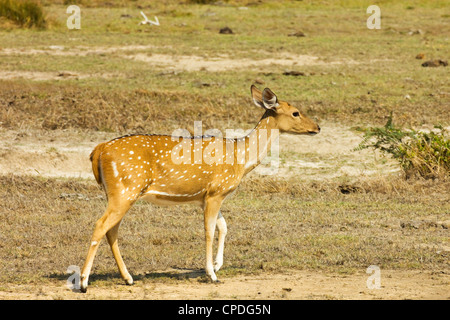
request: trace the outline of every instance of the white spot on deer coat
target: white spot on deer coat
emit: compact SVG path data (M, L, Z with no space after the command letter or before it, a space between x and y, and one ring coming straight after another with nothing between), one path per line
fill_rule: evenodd
M113 161L111 163L114 174L114 177L116 177L120 174L119 173L117 169L116 163Z

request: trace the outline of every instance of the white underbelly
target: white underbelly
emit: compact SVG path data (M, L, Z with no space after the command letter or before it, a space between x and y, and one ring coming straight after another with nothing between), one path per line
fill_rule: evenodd
M202 199L198 198L198 194L193 196L186 194L169 194L164 192L154 191L149 191L140 198L146 201L159 205L169 205L192 204L203 204Z

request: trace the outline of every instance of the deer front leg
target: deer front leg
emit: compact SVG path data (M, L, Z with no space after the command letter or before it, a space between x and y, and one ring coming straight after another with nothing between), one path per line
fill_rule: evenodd
M215 262L214 265L214 271L216 272L222 267L223 263L224 245L225 239L227 232L227 225L225 220L220 211L219 210L218 218L216 223L218 230L218 249Z
M213 282L217 282L218 280L215 274L213 264L213 246L214 234L218 215L222 201L222 199L216 197L207 199L206 202L204 213L205 238L206 242L206 274L210 277Z

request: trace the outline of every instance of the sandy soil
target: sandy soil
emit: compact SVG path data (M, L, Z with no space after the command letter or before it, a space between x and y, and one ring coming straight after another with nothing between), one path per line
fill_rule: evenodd
M360 300L377 299L450 299L450 292L449 288L450 274L434 274L429 272L382 270L380 276L381 285L379 289L368 289L367 280L370 274L363 273L351 275L327 274L322 272L300 271L292 271L276 274L272 274L225 277L220 277L221 282L217 284L201 282L202 271L182 270L191 278L187 279L159 282L136 281L132 287L120 284L102 287L90 286L87 293L83 294L76 290L72 290L67 287L66 281L52 284L37 285L5 286L0 291L0 299L153 299L191 300L214 299L288 299L294 300L301 299L356 299ZM165 270L164 273L171 272L181 272L176 270Z
M313 137L306 136L282 135L280 139L280 165L272 173L282 177L297 176L305 180L320 180L338 177L354 177L380 175L400 170L395 162L382 158L370 151L352 151L361 140L361 135L341 126L321 123L322 132L318 135ZM74 131L49 131L44 133L39 131L1 130L2 138L0 142L0 175L9 173L39 175L49 177L77 177L93 179L89 158L89 154L98 143L114 138L114 134L106 133L86 134ZM256 169L253 174L263 174L269 172L261 167Z
M260 59L240 59L231 57L227 55L220 55L211 57L203 55L182 55L160 54L153 53L154 46L132 46L110 47L85 47L81 46L69 48L62 46L55 45L40 49L32 49L0 48L0 56L5 55L31 55L64 56L81 56L94 55L115 54L124 59L128 59L145 62L153 66L165 70L190 71L200 71L217 72L229 70L251 69L269 65L278 65L288 67L319 65L330 65L343 64L352 65L362 63L372 63L377 61L366 61L362 62L349 59L345 60L327 61L322 61L319 57L308 55L301 55L284 52L278 53L274 56L270 58ZM48 80L49 75L43 77L44 72L33 72L9 71L0 73L0 79L11 79L17 73L16 77L20 77L27 78L31 80ZM64 79L63 77L52 77L53 80ZM108 75L101 75L105 77Z
M212 72L217 72L238 69L248 69L271 65L278 65L290 67L297 66L313 65L326 64L322 61L320 61L318 57L306 55L281 54L274 58L256 60L248 59L233 59L228 56L206 58L202 56L191 55L189 56L176 56L160 54L149 54L142 53L138 54L123 56L131 59L148 63L155 66L161 66L165 69L173 69L183 71L197 71L202 70ZM332 62L331 64L341 63L343 62Z
M105 78L105 79L119 76L118 74L102 73L103 74L97 73L86 74L84 73L67 71L51 72L27 71L0 71L0 80L22 79L26 79L36 81L61 80L74 79L97 78Z

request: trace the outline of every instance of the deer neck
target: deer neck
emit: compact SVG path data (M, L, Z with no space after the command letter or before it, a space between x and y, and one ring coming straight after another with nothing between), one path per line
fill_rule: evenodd
M246 152L244 170L244 175L248 174L251 171L260 164L270 151L275 141L279 136L279 131L277 127L277 122L274 116L273 111L267 110L256 126L245 138Z

